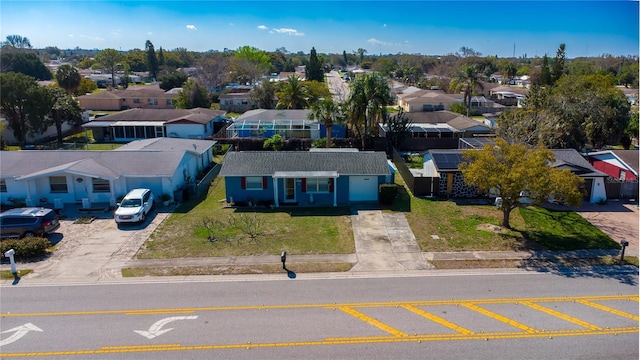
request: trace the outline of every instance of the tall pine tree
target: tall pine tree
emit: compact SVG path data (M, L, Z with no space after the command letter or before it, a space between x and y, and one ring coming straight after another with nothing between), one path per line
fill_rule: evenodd
M305 70L305 76L307 81L312 81L314 80L320 82L324 82L324 76L321 64L319 62L315 48L312 47L310 54L310 58Z
M154 80L157 79L158 69L158 60L156 56L154 46L148 39L145 44L146 53L147 57L147 69L149 72L149 74Z

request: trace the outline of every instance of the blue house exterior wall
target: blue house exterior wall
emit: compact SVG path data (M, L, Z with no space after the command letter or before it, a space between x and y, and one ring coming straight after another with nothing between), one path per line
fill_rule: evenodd
M242 189L241 182L241 177L225 177L226 202L245 203L250 200L255 203L264 202L275 202L274 197L274 180L271 176L267 176L266 188L259 190L252 190ZM329 206L333 206L334 202L334 192L320 193L302 192L302 179L296 179L295 186L296 197L295 202L300 206L307 206L311 205L318 206L322 205ZM333 188L336 192L336 199L337 205L347 205L349 202L349 176L341 176L334 180ZM284 187L285 179L278 179L278 201L280 205L286 204L284 200L285 191ZM386 175L377 176L378 180L378 184L387 183ZM311 203L311 195L313 195L313 203Z

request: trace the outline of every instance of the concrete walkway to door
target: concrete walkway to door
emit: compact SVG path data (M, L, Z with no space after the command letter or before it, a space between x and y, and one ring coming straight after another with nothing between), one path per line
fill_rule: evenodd
M433 269L432 265L425 260L403 213L383 213L379 210L358 210L356 215L352 215L352 223L357 259L357 264L352 268L351 272L383 271L396 270L400 271Z

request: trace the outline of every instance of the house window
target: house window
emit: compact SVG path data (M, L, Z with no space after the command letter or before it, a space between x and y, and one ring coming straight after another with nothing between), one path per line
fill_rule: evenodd
M124 128L122 127L115 127L113 128L114 132L114 137L117 138L124 138Z
M166 99L166 104L167 106L171 106L172 104L172 100L170 99Z
M134 98L133 101L134 104L140 104L140 99L138 98Z
M306 191L309 192L329 192L330 179L328 178L307 178L306 181Z
M49 177L50 185L50 192L53 193L67 193L68 191L67 184L67 180L66 176L51 176Z
M246 177L246 189L249 190L262 190L263 188L263 178L261 177Z
M149 105L155 106L158 105L158 100L156 99L149 99Z
M0 192L7 192L6 181L5 179L0 179Z
M97 178L93 178L92 180L93 190L94 193L103 192L110 192L110 185L108 180L101 179Z
M624 170L620 170L620 174L619 179L623 181L626 179L626 171Z

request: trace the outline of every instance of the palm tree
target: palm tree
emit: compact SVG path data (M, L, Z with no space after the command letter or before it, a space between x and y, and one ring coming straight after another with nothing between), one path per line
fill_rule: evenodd
M452 78L450 86L453 92L464 91L464 103L467 108L467 116L470 116L471 101L472 93L476 88L484 89L477 75L478 74L477 65L468 66L464 65L462 67Z
M295 75L288 76L288 81L282 84L280 90L276 94L279 100L275 108L282 109L302 109L306 107L310 95L307 86Z
M341 110L339 105L335 103L330 99L324 99L324 100L317 102L311 107L311 111L308 116L310 120L316 120L324 123L326 128L326 147L329 148L332 146L331 137L332 126L342 122Z
M359 75L351 84L350 92L347 106L348 110L351 127L356 129L360 136L362 141L362 147L365 148L365 142L371 135L376 133L378 123L382 122L386 114L386 107L389 101L389 88L385 79L376 73Z
M59 87L65 90L67 94L71 94L80 86L81 77L78 71L72 66L68 64L64 64L57 69L55 76Z

